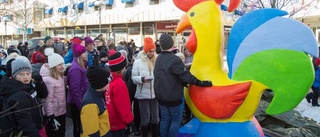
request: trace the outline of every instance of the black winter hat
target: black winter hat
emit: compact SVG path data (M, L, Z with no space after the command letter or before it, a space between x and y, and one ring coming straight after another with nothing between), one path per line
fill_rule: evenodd
M99 55L99 59L106 57L108 57L108 53L104 51L100 51Z
M108 59L109 67L110 68L112 72L116 72L121 70L127 66L127 61L126 59L123 55L122 56L120 52L115 52L114 54L110 55Z
M167 50L173 47L173 42L174 44L172 37L170 35L166 34L163 34L161 35L159 40L160 44L162 50Z
M109 71L108 71L97 66L91 66L93 67L89 67L86 73L86 78L87 76L90 86L94 89L100 89L107 85L111 80L112 78Z

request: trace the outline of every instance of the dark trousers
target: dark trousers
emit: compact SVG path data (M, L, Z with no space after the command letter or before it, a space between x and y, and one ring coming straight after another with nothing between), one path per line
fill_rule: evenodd
M140 125L140 114L139 103L138 99L134 99L133 102L134 104L133 105L134 111L133 109L134 114L134 118L135 128L138 129L139 129Z
M80 130L81 126L80 115L80 111L78 107L74 104L70 104L72 118L73 124L73 131L74 137L80 137Z
M51 127L46 127L46 131L47 137L65 137L66 127L66 114L63 115L55 117L55 119L59 122L61 126L60 125L58 130L53 130L49 128Z
M127 133L126 129L120 129L122 130L112 131L111 132L112 137L128 137L128 133Z
M313 106L318 105L320 104L318 104L319 92L320 92L319 88L316 88L312 86L311 89L312 87L313 93L312 100L312 104Z

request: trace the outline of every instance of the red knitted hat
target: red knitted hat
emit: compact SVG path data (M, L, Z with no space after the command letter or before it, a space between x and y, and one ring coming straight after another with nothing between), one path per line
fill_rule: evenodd
M82 39L79 37L75 37L70 40L70 41L75 44L81 44L81 43L83 39Z
M36 51L38 52L35 52L32 54L31 61L33 64L36 63L45 63L46 62L46 58L40 51Z
M153 38L148 37L144 39L144 43L143 48L144 52L148 52L152 50L153 48L155 51L156 47L152 39Z
M108 59L109 67L112 72L116 72L121 70L125 67L127 66L127 61L126 59L123 55L122 56L120 52L115 52L114 54L110 54L109 58Z
M317 66L320 65L320 58L316 58L315 63Z

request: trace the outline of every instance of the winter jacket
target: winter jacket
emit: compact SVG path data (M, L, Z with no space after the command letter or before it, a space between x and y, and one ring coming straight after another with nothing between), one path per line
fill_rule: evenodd
M44 63L34 63L36 64L31 64L32 68L32 75L40 75L40 70L43 64Z
M74 58L72 49L70 49L64 57L64 60L65 64L72 63L73 59Z
M319 67L316 67L315 75L314 84L313 82L313 87L318 88L319 90L320 86L320 71Z
M124 129L128 126L126 125L130 123L133 121L133 115L131 109L131 105L129 97L128 90L125 83L122 78L122 75L114 72L111 72L113 78L109 85L108 91L106 92L105 96L106 104L109 114L109 118L111 127L111 131L115 131L119 130Z
M1 131L0 134L1 137L9 137L12 132L14 137L15 136L22 132L22 136L36 137L40 137L38 130L43 127L43 122L42 107L41 100L38 98L37 93L33 88L31 84L24 84L20 82L5 76L2 78L1 83L3 84L0 95L5 97L4 105L2 110L8 110L1 119L0 128Z
M27 46L18 46L18 48L20 51L22 56L24 56L28 58L29 56L29 50Z
M67 96L67 103L71 103L76 105L80 111L82 99L86 91L87 91L88 83L86 76L86 70L80 66L77 62L77 58L74 58L72 64L68 70L67 80L67 84L69 88L69 90Z
M48 63L46 63L41 67L40 74L43 78L43 80L46 85L48 90L48 94L47 98L44 99L44 105L45 115L48 116L54 115L55 117L60 116L64 114L66 114L66 103L65 88L64 79L61 77L58 78L60 79L55 79L51 76Z
M140 52L138 56L139 59L136 60L133 65L132 72L132 78L133 82L137 85L135 96L135 98L140 99L153 99L155 98L154 87L154 83L153 79L151 82L144 82L144 78L147 77L154 77L153 72L153 70L149 70L147 56L145 53L141 52ZM153 65L152 69L154 67Z
M181 104L182 103L183 91L183 87L184 83L191 84L196 84L201 82L195 77L187 70L184 68L184 64L183 63L179 57L174 55L172 52L166 51L162 51L162 53L158 56L155 64L154 73L154 87L156 99L157 99L160 105L173 106L177 106Z
M127 64L129 65L126 69L125 73L123 74L123 78L127 86L129 93L130 100L133 101L136 91L137 85L133 83L132 76L132 64Z
M87 50L88 60L88 66L97 65L99 61L99 56L98 52L94 49L94 51L92 52L88 52Z
M63 58L66 52L66 49L64 44L60 42L56 42L55 41L54 46L57 50L58 54L60 54Z
M81 110L80 114L82 127L81 136L86 137L90 136L91 137L111 137L110 127L109 116L108 111L107 111L105 102L104 95L105 92L100 92L95 90L90 87L89 87L87 92L85 94L82 101Z

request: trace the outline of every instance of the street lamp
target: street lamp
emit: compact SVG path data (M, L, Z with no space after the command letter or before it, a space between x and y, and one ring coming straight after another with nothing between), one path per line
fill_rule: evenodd
M103 1L97 0L95 1L94 2L94 6L97 7L98 7L99 15L99 34L101 34L101 6L103 5Z

